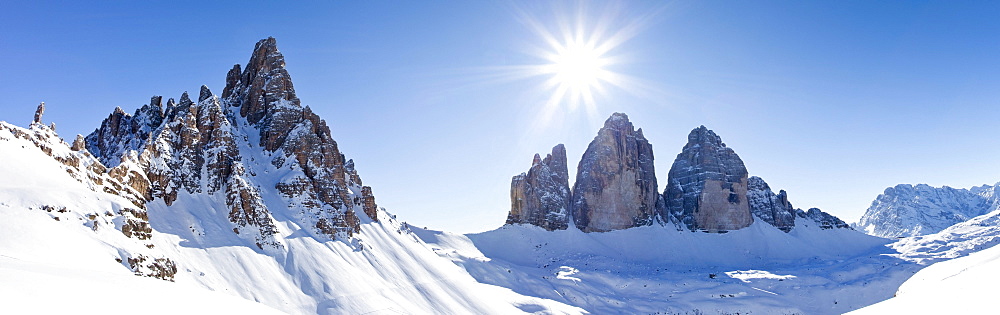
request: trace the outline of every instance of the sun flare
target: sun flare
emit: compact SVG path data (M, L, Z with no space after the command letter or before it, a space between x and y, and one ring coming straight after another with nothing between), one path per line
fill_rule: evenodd
M526 54L531 60L526 63L486 68L492 72L487 77L503 80L542 79L536 91L525 90L532 99L527 103L538 108L536 119L538 125L549 125L559 116L564 117L582 112L593 122L601 121L600 106L618 97L648 94L649 85L639 79L621 72L622 68L626 68L635 54L625 44L647 26L662 9L648 10L640 14L628 14L619 4L611 3L597 8L584 5L565 7L554 4L551 15L539 14L538 10L516 10L520 21L537 37L526 42Z
M572 42L558 48L548 59L551 63L548 70L552 75L550 83L555 85L559 89L565 89L570 95L583 96L593 94L592 89L598 88L602 81L606 81L610 79L607 72L604 68L608 62L593 45Z

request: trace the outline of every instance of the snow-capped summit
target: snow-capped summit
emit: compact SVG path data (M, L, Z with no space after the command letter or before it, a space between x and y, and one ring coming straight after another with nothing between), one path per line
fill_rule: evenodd
M1000 204L996 191L1000 188L1000 184L993 186L985 185L968 189L958 189L946 186L942 187L934 187L924 184L913 185L901 184L894 187L889 187L875 199L860 220L858 226L868 234L890 238L932 234L956 224L998 209Z

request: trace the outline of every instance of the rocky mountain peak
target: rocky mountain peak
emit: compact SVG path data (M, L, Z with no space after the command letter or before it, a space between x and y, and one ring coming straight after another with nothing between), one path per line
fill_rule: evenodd
M207 85L202 85L200 89L199 97L198 102L200 103L213 96L214 96L210 90Z
M513 177L511 187L511 207L506 224L532 224L550 230L567 229L569 220L569 204L571 195L568 183L568 174L565 147L560 143L542 160L537 152L533 158L532 165L528 172Z
M668 183L664 193L667 213L690 229L712 232L721 232L740 229L750 225L753 221L747 199L748 172L739 156L722 142L719 136L703 125L691 131L688 137L688 142L675 160L668 174Z
M240 115L246 118L252 124L256 124L280 110L282 106L290 106L299 107L300 103L296 95L289 75L285 69L285 61L283 56L277 48L276 41L272 36L258 42L250 59L237 80L235 75L241 68L237 65L227 74L227 83L225 97L232 98L230 105L240 107Z
M200 86L197 104L185 91L176 104L170 98L164 110L159 95L131 115L118 108L84 141L88 150L109 167L131 159L144 170L150 200L162 199L168 208L180 200L198 195L222 195L220 209L228 213L233 232L260 248L279 248L283 246L276 236L277 227L264 199L271 198L288 202L281 210L320 237L337 238L359 232L361 222L378 221L377 207L371 187L363 186L351 160L349 164L333 139L326 123L307 106L303 107L295 96L284 62L273 37L258 42L246 67L234 66L227 74L227 84L222 100L206 86ZM277 170L287 174L278 179L257 177ZM259 133L259 137L248 136L246 132Z
M654 168L652 147L640 131L636 131L626 115L622 113L614 113L606 121L603 127L588 147L580 162L573 191L571 207L574 221L577 227L586 232L599 232L615 230L651 224L654 220L657 210L658 194Z
M688 142L685 147L686 150L690 146L703 145L707 145L715 147L726 147L719 136L713 131L709 129L703 125L699 127L694 129L689 133L688 138Z

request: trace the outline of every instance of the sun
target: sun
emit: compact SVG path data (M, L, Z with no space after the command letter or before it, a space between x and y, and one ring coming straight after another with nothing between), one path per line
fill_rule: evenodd
M643 80L621 72L629 67L637 53L629 50L631 45L624 45L654 21L663 8L653 8L649 10L626 10L620 3L611 2L599 7L591 7L586 3L577 3L568 7L557 4L552 5L550 14L543 8L550 2L539 2L526 8L514 7L517 18L532 33L524 43L524 63L517 62L501 66L485 67L488 73L483 76L488 79L525 81L536 85L537 89L523 90L528 98L527 105L537 108L536 119L539 125L551 125L558 116L562 119L577 114L582 110L591 121L601 122L600 105L621 106L615 98L653 94L648 92L652 86Z
M527 70L526 77L540 76L544 78L544 87L548 99L542 107L543 116L547 117L562 111L574 111L582 107L589 114L596 115L599 111L598 104L608 99L613 92L620 90L630 93L640 85L633 77L617 72L615 68L627 62L623 56L624 44L646 26L659 10L652 10L636 15L624 15L620 7L614 4L598 8L589 8L585 5L571 8L555 7L552 16L538 16L522 10L521 19L541 40L534 44L530 53L541 63L515 68L521 70Z
M551 73L550 83L571 96L587 98L592 98L593 90L599 88L601 83L608 81L611 77L609 72L603 68L610 62L596 48L594 44L590 43L572 41L556 47L554 54L550 54L547 59L552 63L547 66L547 72Z

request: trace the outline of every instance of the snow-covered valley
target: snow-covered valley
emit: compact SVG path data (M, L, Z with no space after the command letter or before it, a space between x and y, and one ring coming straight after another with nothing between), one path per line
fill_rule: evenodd
M521 294L546 298L577 306L594 313L681 313L729 314L742 313L793 314L837 314L856 309L891 297L895 288L923 266L893 256L895 252L886 246L890 241L847 230L838 231L832 235L818 229L799 229L787 234L759 223L748 228L723 234L695 233L654 226L602 233L583 233L578 230L548 231L532 226L506 226L496 230L477 234L461 235L435 231L415 230L437 253L463 267L479 281L509 288Z

